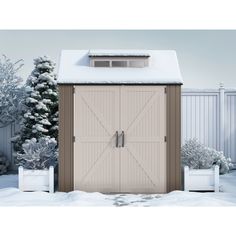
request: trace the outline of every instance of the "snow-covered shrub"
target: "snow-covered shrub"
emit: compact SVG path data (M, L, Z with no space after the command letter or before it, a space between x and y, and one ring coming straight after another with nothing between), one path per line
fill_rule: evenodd
M13 62L4 55L3 56L1 60L0 58L0 127L5 126L12 122L16 120L19 122L19 120L21 120L22 111L23 107L23 103L25 96L24 86L22 86L22 78L16 75L19 70L23 65L22 60L16 61L18 62Z
M57 163L58 152L57 145L55 138L43 137L38 139L38 141L34 138L24 141L26 142L22 145L23 149L23 153L17 153L17 157L18 163L19 166L23 166L26 169L46 169L50 167L51 166L55 166Z
M220 167L220 174L224 174L228 172L229 172L229 171L233 166L232 161L231 163L231 158L226 158L223 153L222 151L218 151L214 149L210 148L206 148L208 151L209 155L213 156L214 162L214 163L212 164L217 165Z
M195 139L189 139L184 145L181 150L182 163L184 166L188 166L193 169L207 169L212 167L214 161L212 156L210 155L208 156L205 149L204 145L200 143Z
M182 165L184 166L188 166L193 169L207 169L213 167L213 165L219 165L220 169L220 174L224 174L228 172L232 166L231 160L230 158L226 158L223 154L223 152L220 152L212 148L206 147L202 144L196 139L189 139L183 146L181 149Z
M26 82L27 94L25 101L25 106L26 108L23 115L23 122L22 127L15 141L14 147L16 152L23 153L23 143L27 140L34 138L37 140L42 137L47 137L54 138L57 142L58 136L58 92L56 76L54 72L55 67L55 63L46 56L42 56L34 60L35 67L31 74Z

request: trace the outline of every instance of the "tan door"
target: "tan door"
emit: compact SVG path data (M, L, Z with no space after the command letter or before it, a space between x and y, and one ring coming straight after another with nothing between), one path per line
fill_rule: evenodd
M143 193L162 193L166 192L166 144L164 138L166 134L166 107L165 86L123 86L121 89L121 102L120 123L121 131L124 131L124 147L120 147L120 192Z
M74 109L74 133L75 137L74 150L74 189L89 191L112 192L119 192L119 154L118 150L115 146L115 133L119 126L119 87L113 86L75 86Z
M75 86L75 92L74 107L75 111L74 120L75 133L74 154L74 188L86 191L113 192L146 193L166 192L166 145L163 138L166 134L166 105L164 87L152 86ZM119 148L116 147L116 131L119 131ZM121 131L124 131L124 147L122 147Z

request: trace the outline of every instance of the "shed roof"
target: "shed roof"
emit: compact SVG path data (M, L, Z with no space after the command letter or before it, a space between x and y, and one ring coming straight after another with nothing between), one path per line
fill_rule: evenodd
M60 59L58 77L58 83L61 84L182 84L183 82L179 67L177 56L175 51L171 50L62 50ZM113 68L91 67L89 61L89 55L111 56L113 57L118 56L149 56L149 66L142 68Z

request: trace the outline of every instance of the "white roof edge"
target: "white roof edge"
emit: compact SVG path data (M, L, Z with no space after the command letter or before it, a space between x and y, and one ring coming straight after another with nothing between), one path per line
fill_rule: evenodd
M90 85L97 85L95 84L103 85L105 84L110 85L114 84L115 85L130 85L128 84L135 85L155 85L183 85L183 82L181 82L175 81L170 79L170 81L163 81L157 82L150 80L150 81L148 80L144 82L142 81L128 81L130 80L122 81L116 81L114 82L113 80L109 81L108 80L100 81L95 81L97 80L87 82L85 81L80 81L76 82L72 81L60 81L56 84L66 84L70 85L73 84Z

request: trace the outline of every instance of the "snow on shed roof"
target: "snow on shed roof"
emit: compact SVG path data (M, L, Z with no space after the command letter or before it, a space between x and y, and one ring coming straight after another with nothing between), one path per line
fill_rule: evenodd
M143 51L137 50L89 50L88 56L91 57L149 57L151 56L147 53Z
M62 50L60 59L58 77L58 83L61 84L128 84L182 84L183 82L178 63L177 57L175 51L171 50L93 50ZM89 56L91 52L95 54L99 52L104 54L108 54L113 56L126 55L149 55L149 63L148 67L140 68L121 68L91 67L89 61L90 60Z

